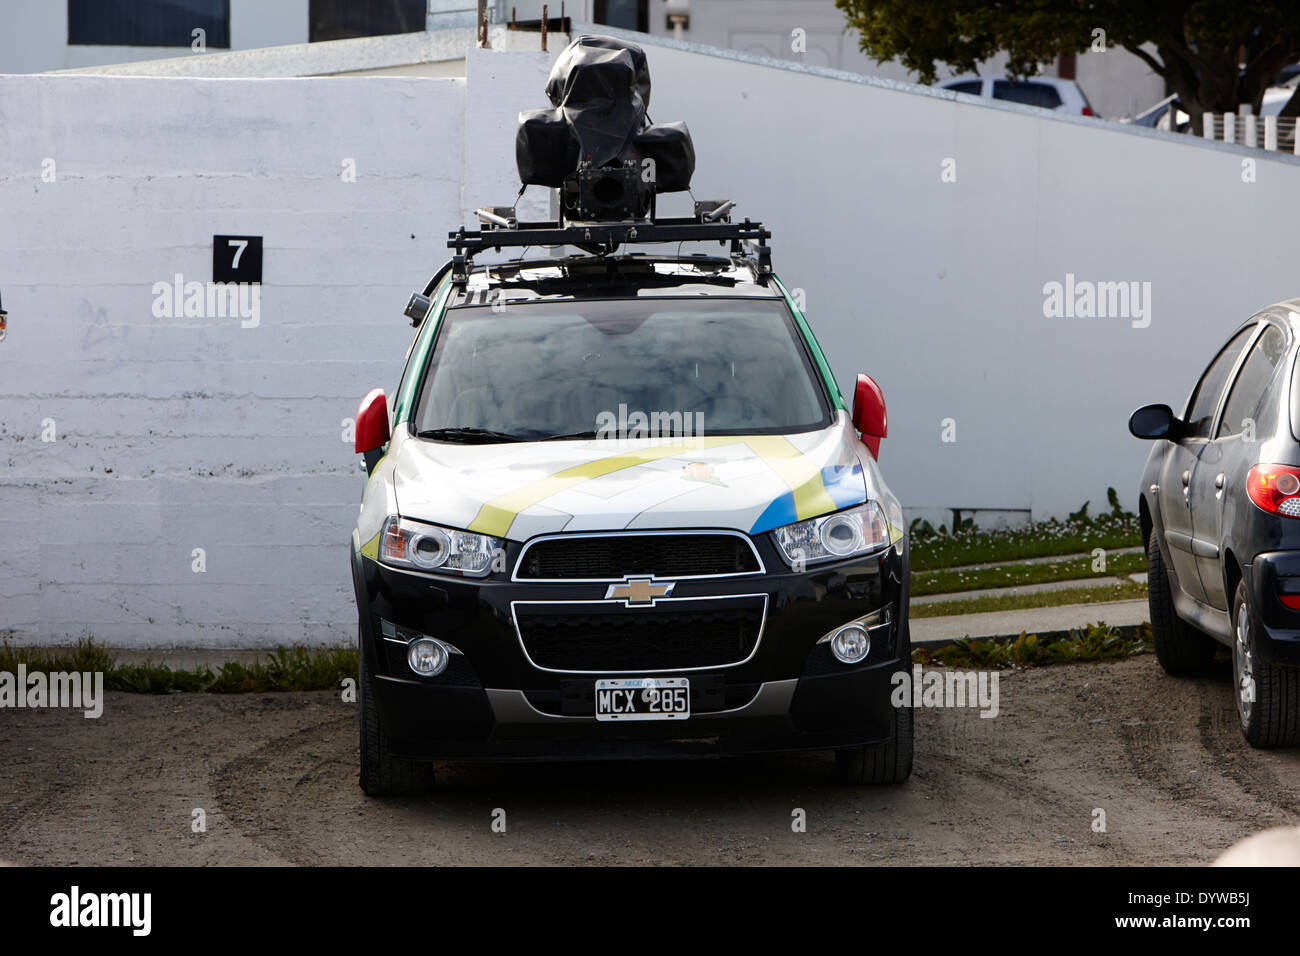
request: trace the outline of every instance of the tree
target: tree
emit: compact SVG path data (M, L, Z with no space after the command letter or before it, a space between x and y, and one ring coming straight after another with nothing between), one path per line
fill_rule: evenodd
M1146 62L1178 97L1198 133L1205 113L1234 112L1245 102L1258 114L1264 93L1285 66L1300 59L1300 3L1295 0L989 0L836 0L836 6L846 13L849 28L861 31L860 48L879 63L896 58L928 84L936 79L936 64L944 63L960 72L974 72L978 64L1004 50L1009 57L1008 72L1020 78L1038 73L1038 65L1063 54L1122 47ZM1300 87L1282 111L1285 116L1300 112Z

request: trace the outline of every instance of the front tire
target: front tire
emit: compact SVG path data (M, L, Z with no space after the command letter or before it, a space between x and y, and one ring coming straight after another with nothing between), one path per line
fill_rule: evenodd
M1244 737L1253 746L1259 748L1290 747L1300 743L1300 670L1267 664L1259 658L1256 619L1249 601L1246 587L1243 581L1238 583L1233 602L1234 645L1233 650L1233 684L1237 710Z
M1205 673L1212 663L1215 652L1215 641L1178 617L1174 608L1172 585L1153 529L1149 537L1147 548L1148 572L1148 600L1154 646L1157 659L1165 672L1176 677Z
M894 785L904 783L910 776L913 764L914 738L913 712L909 698L902 707L894 707L891 736L879 744L836 750L836 773L841 782L856 785ZM910 627L906 624L901 632L900 663L910 675L911 662Z
M418 794L430 790L436 781L432 763L405 759L393 756L390 752L388 735L381 730L374 692L374 679L369 670L363 635L359 630L358 638L359 660L360 750L360 786L366 794L372 796L388 796Z

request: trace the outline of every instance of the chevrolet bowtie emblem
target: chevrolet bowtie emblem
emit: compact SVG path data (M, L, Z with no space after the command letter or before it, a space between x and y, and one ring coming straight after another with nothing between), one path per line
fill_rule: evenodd
M676 582L658 582L649 577L627 578L625 582L609 585L605 599L621 599L628 605L653 605L656 598L671 596Z

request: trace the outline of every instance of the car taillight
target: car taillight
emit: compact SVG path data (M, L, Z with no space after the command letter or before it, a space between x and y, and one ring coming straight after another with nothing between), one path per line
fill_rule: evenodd
M1251 469L1247 478L1247 492L1251 501L1266 512L1289 517L1300 517L1300 467L1275 464L1258 464Z
M1280 603L1285 607L1291 610L1300 610L1300 577L1284 576L1275 579L1276 594Z
M1093 112L1089 106L1085 105L1082 109L1082 115L1087 116L1092 116Z

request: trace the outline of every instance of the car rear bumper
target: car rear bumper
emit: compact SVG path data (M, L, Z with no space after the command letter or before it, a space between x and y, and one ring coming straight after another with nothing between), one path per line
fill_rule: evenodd
M900 660L900 637L906 622L906 555L889 548L875 555L793 573L765 550L763 575L678 582L674 595L684 601L762 600L763 620L760 635L749 657L722 665L672 669L674 661L644 671L604 671L538 666L517 624L516 607L538 603L603 605L607 584L523 584L508 579L472 581L399 572L353 552L353 569L361 620L361 652L368 655L381 727L395 756L455 760L556 760L673 757L845 748L884 741L893 733L893 675L911 665ZM594 717L593 689L597 677L686 677L691 683L691 716L686 720L599 721ZM405 666L405 645L395 634L426 633L460 650L439 678L419 678ZM861 665L842 665L819 639L839 625L863 618L871 625L871 651Z
M1256 641L1259 656L1263 662L1287 666L1300 666L1300 610L1289 609L1280 602L1279 594L1285 592L1300 594L1300 550L1268 552L1257 555L1252 563L1242 570L1255 609L1260 639Z

